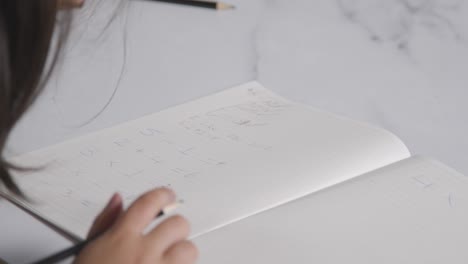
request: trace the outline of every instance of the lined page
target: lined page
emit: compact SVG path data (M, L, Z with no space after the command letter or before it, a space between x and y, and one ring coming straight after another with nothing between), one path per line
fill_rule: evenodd
M398 163L311 195L296 201L249 218L200 237L196 240L201 252L201 264L267 263L271 264L294 263L316 263L329 264L334 263L387 264L438 264L443 263L460 264L468 262L468 178L437 162L419 158L412 158Z
M123 195L125 203L129 204L143 192L158 186L165 186L175 189L182 205L178 213L188 216L195 236L218 227L390 163L406 158L409 154L405 146L390 133L291 102L274 94L257 83L252 82L111 128L16 158L14 162L23 166L43 166L41 170L16 175L18 181L28 195L34 199L35 204L24 204L32 211L79 237L84 237L93 219L113 193L117 191Z

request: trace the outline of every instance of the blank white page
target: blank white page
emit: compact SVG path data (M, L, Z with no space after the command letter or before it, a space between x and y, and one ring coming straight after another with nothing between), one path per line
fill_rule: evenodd
M48 164L40 171L17 176L18 180L26 193L34 198L37 203L25 205L32 211L79 237L83 237L95 216L114 192L118 191L122 193L126 203L130 203L144 191L159 186L168 186L177 192L183 205L178 212L188 217L195 236L241 218L291 200L322 188L407 157L409 153L403 143L388 132L290 102L272 93L257 83L253 82L209 96L142 118L16 158L15 162L23 166Z
M368 264L439 264L444 263L457 264L468 263L468 178L439 163L421 158L411 158L308 196L301 199L214 231L196 239L201 252L201 264L222 264L254 263L277 264L289 263L304 264L316 263L325 264L351 263Z

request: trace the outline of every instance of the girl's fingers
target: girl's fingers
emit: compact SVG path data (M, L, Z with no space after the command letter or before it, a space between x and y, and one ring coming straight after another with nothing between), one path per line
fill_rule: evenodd
M169 218L165 220L152 230L145 236L145 243L157 254L161 254L164 252L174 244L183 240L187 238L190 232L190 228L189 224L187 220L181 216L176 215Z
M161 212L164 207L174 202L175 200L175 194L170 190L166 188L160 188L150 191L139 197L129 208L126 213L121 216L116 224L117 229L123 228L122 229L136 233L141 234L144 230L156 217L159 212Z
M163 257L164 263L173 264L190 264L195 263L198 257L198 250L192 242L185 240L178 242L169 248L165 253Z
M115 222L123 210L122 199L119 194L114 194L107 205L97 217L94 222L88 234L88 238L103 232L112 226Z

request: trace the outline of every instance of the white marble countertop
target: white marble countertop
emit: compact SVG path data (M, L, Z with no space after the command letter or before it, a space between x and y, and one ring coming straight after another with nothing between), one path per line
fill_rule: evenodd
M388 129L400 137L414 154L421 154L437 158L468 176L468 121L465 116L468 110L465 100L468 95L468 5L464 0L282 0L232 0L236 10L220 12L160 3L135 1L116 7L116 1L87 1L86 8L77 14L77 21L63 60L39 101L18 126L10 139L9 153L25 152L119 123L255 79L285 97ZM15 263L22 263L66 246L68 242L11 205L1 200L0 257ZM111 97L109 105L100 113Z

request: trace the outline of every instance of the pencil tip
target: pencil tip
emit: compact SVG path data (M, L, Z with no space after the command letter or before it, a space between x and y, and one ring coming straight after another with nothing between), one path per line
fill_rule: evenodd
M235 6L233 5L222 3L217 3L217 9L220 10L235 9Z

